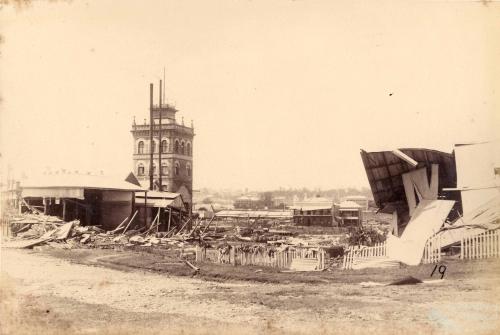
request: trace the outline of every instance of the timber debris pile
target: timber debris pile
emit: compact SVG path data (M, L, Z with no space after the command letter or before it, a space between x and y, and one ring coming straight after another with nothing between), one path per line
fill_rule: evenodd
M400 149L370 152L361 150L361 156L373 196L373 204L378 208L376 214L386 215L386 219L380 221L364 218L365 213L372 215L369 208L349 200L336 204L332 200L316 198L315 206L294 208L290 210L212 210L211 216L193 212L180 193L162 192L147 190L125 180L110 180L101 176L75 175L52 175L39 182L25 185L10 192L12 213L2 217L2 246L20 248L46 246L63 249L82 248L96 248L122 250L187 249L196 252L196 261L238 265L258 265L298 271L317 271L336 268L354 270L375 267L379 268L440 262L442 257L465 259L500 257L500 165L490 153L500 152L500 142L487 142L478 144L456 144L452 153L426 149Z
M13 215L9 218L11 236L4 246L19 248L31 248L41 245L47 245L57 248L71 249L76 247L110 249L122 246L129 247L135 246L164 248L173 247L185 247L197 245L202 246L213 245L224 254L224 250L229 244L241 245L240 250L273 250L285 246L327 246L338 245L340 240L339 236L318 235L297 237L295 233L284 230L275 230L267 228L254 229L245 227L236 227L232 229L225 227L210 227L213 220L206 220L190 217L179 227L174 227L167 232L156 231L158 224L155 220L148 228L130 225L131 220L125 219L117 228L107 231L98 226L85 226L78 220L66 222L55 216L45 215L36 211L28 213Z

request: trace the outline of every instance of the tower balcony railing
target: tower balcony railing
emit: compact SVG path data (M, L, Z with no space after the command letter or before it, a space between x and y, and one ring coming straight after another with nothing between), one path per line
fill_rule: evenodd
M175 123L169 123L165 124L165 123L161 125L161 130L175 130L182 131L190 133L194 135L194 128L188 126ZM150 129L150 124L135 124L131 127L133 131L149 131ZM153 126L153 130L157 132L160 128L160 124L154 124Z
M168 103L164 103L164 101L161 105L159 104L154 104L152 105L153 109L161 109L159 108L166 110L164 109L168 109L173 110L177 112L178 111L174 105Z
M173 155L178 156L191 157L193 156L191 152L191 154L185 153L175 152L171 150L166 150L168 151L162 151L161 154L164 155ZM142 152L138 152L137 149L134 153L134 155L150 155L151 152L150 149L145 147L143 151ZM154 150L153 153L155 157L158 156L158 150Z

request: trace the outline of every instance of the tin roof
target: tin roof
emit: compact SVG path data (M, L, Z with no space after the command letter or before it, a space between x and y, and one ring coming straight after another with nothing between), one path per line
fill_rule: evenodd
M20 186L24 189L59 188L69 188L92 189L112 190L133 191L143 191L144 189L127 181L112 177L102 175L80 174L67 173L63 174L59 173L60 174L47 174L34 178L28 179L22 182Z

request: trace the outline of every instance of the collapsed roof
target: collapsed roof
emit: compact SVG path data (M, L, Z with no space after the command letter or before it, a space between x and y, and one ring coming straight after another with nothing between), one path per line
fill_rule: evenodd
M438 174L438 195L448 199L459 200L460 194L443 191L444 188L455 188L457 184L457 177L454 154L434 150L419 148L404 148L390 151L368 152L361 150L361 156L376 205L380 208L382 212L391 213L396 210L398 214L402 211L408 210L408 202L403 181L403 174L425 167L427 171L427 175L430 177L433 163L439 165Z
M165 208L170 207L175 208L182 211L187 211L186 207L184 203L182 195L178 193L167 192L153 191L149 191L145 192L135 192L136 202L136 206L142 206L146 205L146 207Z

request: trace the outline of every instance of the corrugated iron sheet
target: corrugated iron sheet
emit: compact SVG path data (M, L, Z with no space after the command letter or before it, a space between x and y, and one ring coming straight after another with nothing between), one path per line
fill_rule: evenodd
M402 174L406 173L415 169L415 168L395 155L392 151L368 152L361 150L361 156L376 205L382 209L390 204L399 203L405 205L407 202L402 178ZM457 182L455 162L453 153L448 153L435 150L425 149L405 148L407 149L398 149L419 163L417 168L426 167L430 176L432 164L439 164L439 192L442 193L442 188L452 187L456 187ZM457 194L449 193L446 197L456 200Z

